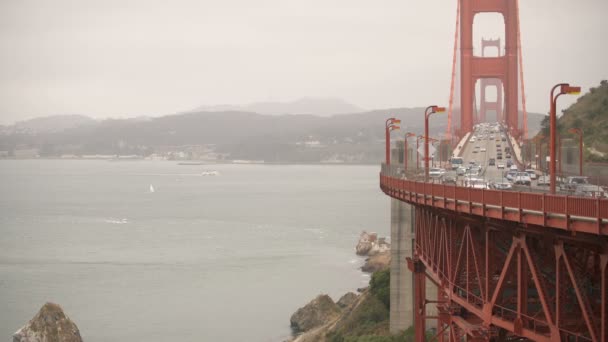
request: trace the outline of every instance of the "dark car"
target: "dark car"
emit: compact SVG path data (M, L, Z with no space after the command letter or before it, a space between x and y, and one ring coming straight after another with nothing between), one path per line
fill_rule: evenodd
M490 158L489 160L489 164L490 166L494 166L495 164L495 160L494 158Z
M500 160L504 159L502 157L502 154L497 154L497 155L496 159Z

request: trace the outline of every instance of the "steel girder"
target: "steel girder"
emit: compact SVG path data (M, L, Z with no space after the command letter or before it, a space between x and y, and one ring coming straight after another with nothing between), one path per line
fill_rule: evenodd
M551 229L534 231L517 224L486 220L471 215L455 214L451 211L417 204L415 222L416 239L414 257L409 262L410 268L415 274L415 328L417 341L424 341L425 312L425 305L436 304L438 309L438 331L436 339L440 341L459 341L462 336L467 335L468 340L485 341L505 341L522 337L536 341L588 341L593 342L608 341L607 326L608 240L602 236L566 236ZM425 278L439 285L438 300L424 298Z

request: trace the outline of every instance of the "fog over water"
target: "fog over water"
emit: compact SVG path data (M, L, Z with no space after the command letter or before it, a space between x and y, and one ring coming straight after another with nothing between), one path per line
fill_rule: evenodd
M354 247L359 233L365 229L389 235L389 200L378 188L378 166L278 166L246 165L182 166L172 162L32 161L0 161L0 308L0 339L7 339L33 316L45 301L58 302L78 325L85 340L94 342L126 340L141 341L280 341L289 335L289 316L319 293L328 293L336 300L344 293L366 285L370 278L357 269L363 260L355 256ZM218 176L200 176L204 170L218 170Z

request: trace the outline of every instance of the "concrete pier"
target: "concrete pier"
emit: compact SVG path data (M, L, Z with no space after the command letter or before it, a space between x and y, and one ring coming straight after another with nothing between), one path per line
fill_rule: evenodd
M390 320L389 329L391 333L395 334L407 329L414 324L413 319L414 288L413 273L408 270L406 258L413 255L415 237L414 232L415 214L412 206L395 199L391 199L391 262L390 269L391 273L390 294ZM426 295L429 300L437 300L437 287L431 282L427 280L426 285ZM426 314L430 316L435 316L437 312L435 304L428 304L426 308ZM437 327L437 320L427 320L426 325L426 329L432 329Z
M413 301L414 297L413 284L413 274L408 270L406 257L412 257L414 239L413 224L413 207L410 205L395 199L391 199L391 262L390 269L391 275L390 282L390 323L389 328L391 333L397 333L406 329L413 325Z

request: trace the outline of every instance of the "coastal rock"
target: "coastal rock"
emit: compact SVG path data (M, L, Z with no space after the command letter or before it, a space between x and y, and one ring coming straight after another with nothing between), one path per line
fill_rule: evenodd
M295 332L304 332L327 323L340 315L340 309L336 303L327 295L320 295L303 307L298 309L291 317L290 321L292 328Z
M337 304L341 309L345 308L349 306L357 300L358 295L352 292L349 292L345 294L338 300Z
M390 245L385 238L378 238L377 233L370 233L363 231L360 236L359 240L355 249L357 255L368 256L374 255L388 251L390 249Z
M13 335L13 342L82 342L78 327L67 317L59 305L52 303L45 303L36 315L24 326Z
M365 264L360 268L364 272L371 273L388 268L390 264L391 257L389 251L383 251L385 252L380 252L373 255L366 259Z

